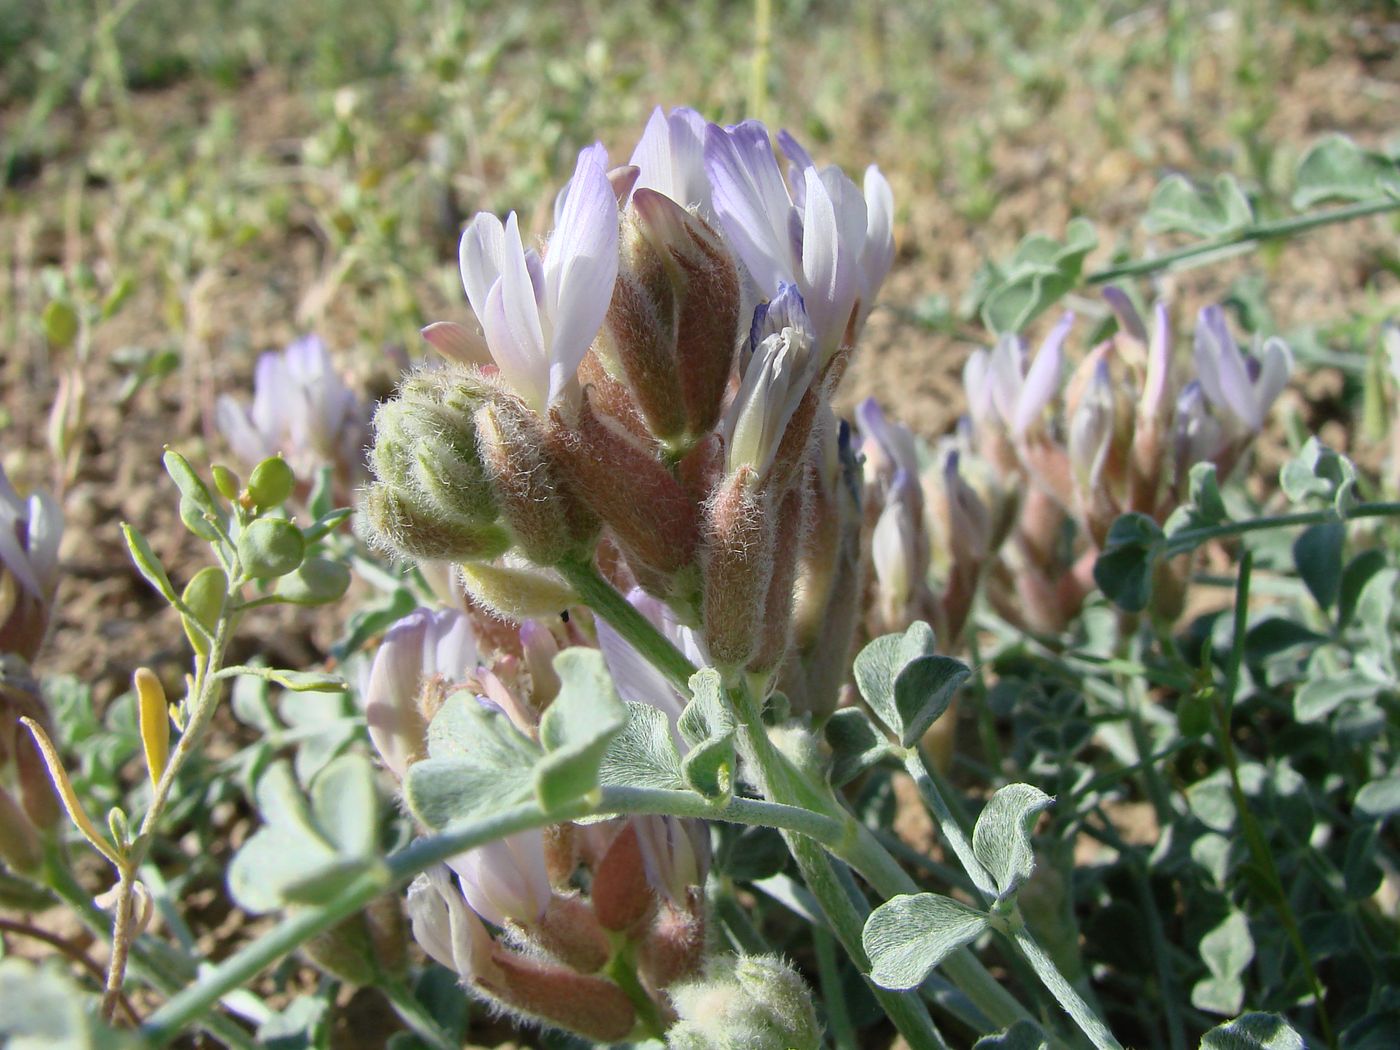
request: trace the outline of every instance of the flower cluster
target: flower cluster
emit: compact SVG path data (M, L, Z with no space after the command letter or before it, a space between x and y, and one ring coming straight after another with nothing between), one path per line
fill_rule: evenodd
M1066 375L1065 346L1075 318L1067 313L1053 328L1033 358L1019 337L1007 336L991 349L975 352L964 369L969 414L959 430L964 465L972 464L982 479L983 505L1000 518L1006 492L1020 494L1005 527L988 530L996 542L1006 538L989 575L988 596L1006 618L1032 630L1061 631L1076 615L1093 587L1092 567L1113 520L1134 511L1162 523L1186 500L1191 467L1210 462L1222 480L1234 469L1265 424L1269 410L1286 385L1292 369L1291 352L1275 337L1247 353L1233 339L1220 306L1210 306L1199 312L1190 379L1175 362L1167 309L1160 303L1154 308L1151 332L1127 296L1113 287L1104 294L1119 323L1113 337L1095 347ZM1181 589L1162 579L1156 612L1171 617Z
M696 631L713 665L787 677L782 686L799 710L830 710L844 671L787 659L794 651L821 652L840 665L850 650L859 577L860 516L849 444L830 401L893 258L891 193L877 168L868 169L861 189L836 167L819 167L789 135L782 135L783 166L764 126L752 121L724 129L688 110L656 111L628 164L613 169L601 144L584 149L555 209L555 230L537 247L523 239L517 216L477 215L461 238L461 277L479 329L444 321L428 327L424 336L450 358L449 366L416 372L378 413L367 513L381 540L403 555L464 563L464 585L480 604L514 620L569 605L568 567L598 559L617 585L645 590Z
M434 959L455 971L467 986L504 1009L609 1042L624 1038L636 1024L636 1005L605 972L618 952L635 960L638 974L661 1014L668 1013L667 988L699 970L704 944L703 886L709 861L709 840L697 823L655 815L581 826L567 824L521 832L460 855L420 877L410 890L407 907L415 939ZM523 738L537 738L539 715L559 689L550 660L565 645L583 640L577 628L558 637L537 620L523 624L510 651L490 651L466 614L450 609L415 612L389 630L361 686L370 735L386 767L400 780L427 752L430 722L446 704L478 704L500 714ZM680 710L677 696L623 640L600 624L596 636L619 690L627 699L666 710L673 727ZM640 607L655 614L653 603L638 597Z
M364 477L364 450L368 442L368 408L351 390L337 370L324 343L314 335L290 343L284 350L266 352L259 357L254 374L254 395L250 405L227 395L220 396L217 407L217 424L234 455L249 468L278 453L285 457L298 477L311 478L323 466L331 466L342 489L347 492Z

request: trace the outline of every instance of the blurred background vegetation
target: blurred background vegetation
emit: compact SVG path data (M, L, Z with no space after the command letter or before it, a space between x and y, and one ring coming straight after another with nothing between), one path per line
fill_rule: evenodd
M1159 248L1137 225L1153 185L1169 172L1237 175L1265 217L1282 206L1295 160L1321 132L1341 129L1369 147L1385 144L1400 109L1400 22L1394 5L1246 0L1171 3L907 0L891 3L580 0L564 3L386 0L0 0L0 456L21 489L43 483L69 491L69 514L92 541L74 554L76 574L96 583L60 607L87 647L79 657L58 638L54 658L108 670L118 690L143 647L141 597L110 524L131 519L159 540L165 509L151 497L163 442L206 458L224 454L211 424L216 394L246 389L256 353L315 330L369 394L383 394L418 349L421 324L466 316L455 260L461 224L477 210L519 209L539 232L578 147L599 138L624 162L652 106L693 105L720 122L755 114L794 131L818 157L855 171L877 161L896 189L899 258L846 390L848 399L878 394L927 436L942 430L960 408L959 371L970 347L988 338L964 303L979 268L1035 229L1059 236L1075 214L1097 221L1102 239L1088 266ZM1334 366L1298 404L1310 427L1345 422L1344 394L1371 354L1378 320L1396 311L1400 256L1385 220L1334 228L1209 272L1209 296L1232 302L1245 327L1287 331L1304 361ZM1197 276L1154 289L1190 300ZM81 628L98 602L102 629ZM1091 314L1103 305L1087 296L1074 304ZM1345 450L1346 432L1323 436Z

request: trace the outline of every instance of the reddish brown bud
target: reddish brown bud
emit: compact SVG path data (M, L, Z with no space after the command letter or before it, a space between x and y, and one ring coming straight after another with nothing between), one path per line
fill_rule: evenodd
M698 507L654 454L594 413L589 397L585 395L576 426L570 428L556 415L552 417L549 438L557 460L567 470L571 488L581 495L592 511L610 527L617 542L633 566L664 575L675 574L694 559L699 536Z
M687 427L675 352L676 333L674 292L650 245L635 233L635 223L624 225L623 256L626 264L617 277L606 321L606 349L627 385L651 433L667 443L679 443Z
M502 516L523 554L540 565L555 565L596 543L596 521L560 483L555 466L548 457L546 431L540 419L517 397L501 396L477 410L476 421L483 461Z
M668 901L662 903L649 929L638 945L638 964L641 975L651 989L661 992L676 981L699 973L704 957L706 926L701 890L693 887L683 907Z
M569 885L579 861L577 827L571 823L547 826L543 832L545 864L551 885L557 888L563 888Z
M795 587L800 559L806 540L807 517L804 511L804 486L793 486L784 497L777 514L776 534L779 539L774 548L773 570L765 600L761 639L758 651L749 663L749 670L763 672L776 668L787 655L791 638Z
M737 269L721 238L706 222L658 192L644 189L635 192L632 207L638 229L662 261L675 291L675 352L689 435L694 439L712 430L718 421L740 332L741 289Z
M754 654L761 634L763 613L773 571L774 537L771 506L767 493L759 490L756 472L747 465L732 473L706 507L702 556L702 622L710 654L719 668L742 668Z
M647 878L645 864L635 828L628 822L616 836L594 867L590 896L597 919L607 930L622 931L629 929L642 920L652 910L656 899Z
M508 1008L602 1043L619 1042L628 1036L636 1023L635 1011L626 993L613 982L598 976L578 974L552 963L526 957L495 944L490 952L493 968L476 979L476 985Z
M556 895L551 898L538 922L531 925L528 932L532 940L551 955L579 973L592 973L602 968L610 958L611 948L607 934L592 908L576 895L564 896Z

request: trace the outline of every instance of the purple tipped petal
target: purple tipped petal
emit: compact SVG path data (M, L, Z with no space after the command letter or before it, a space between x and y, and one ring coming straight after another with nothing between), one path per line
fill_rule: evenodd
M728 130L712 124L706 127L704 150L705 169L713 189L714 207L726 234L763 293L770 296L776 293L780 281L794 282L796 275L796 258L793 252L790 227L791 203L769 143L766 129L756 121L749 121Z
M1130 338L1144 345L1148 343L1148 337L1142 320L1131 300L1122 290L1114 286L1109 286L1103 289L1103 296L1114 313L1123 332Z
M1016 402L1013 431L1018 436L1024 434L1033 423L1039 419L1059 388L1063 361L1062 348L1074 321L1074 314L1067 312L1049 334L1026 375Z
M569 196L544 261L545 287L552 332L549 350L548 403L552 403L574 377L583 358L601 326L611 300L618 267L618 209L612 187L598 158L601 147L592 147L581 152Z

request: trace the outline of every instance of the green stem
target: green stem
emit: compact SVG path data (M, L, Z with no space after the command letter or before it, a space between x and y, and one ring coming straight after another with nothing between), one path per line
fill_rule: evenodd
M132 941L129 954L130 966L138 977L165 995L172 995L194 980L195 965L187 959L158 958L159 950L174 954L167 944L136 939ZM51 857L45 871L45 882L54 893L67 904L82 922L95 934L109 940L112 933L110 916L94 904L90 896L56 857ZM193 1021L198 1027L225 1045L240 1050L257 1050L257 1045L250 1035L231 1019L220 1014L210 1014Z
M1083 999L1031 934L1023 926L1013 934L1013 940L1030 964L1037 976L1098 1050L1123 1050L1121 1045L1094 1011Z
M425 1043L436 1050L459 1050L460 1044L441 1028L404 983L397 978L380 984L379 989L389 1002L400 1019Z
M606 969L607 974L626 994L634 1008L645 1038L663 1040L667 1026L659 1011L655 1002L638 979L635 962L630 946L625 945L615 952Z
M965 833L931 775L919 750L916 746L905 751L905 766L938 823L942 834L987 902L994 902L1000 897L995 881L977 858ZM1030 963L1040 981L1074 1020L1099 1050L1123 1050L1108 1029L1063 975L1023 925L1012 938Z
M636 648L646 660L663 673L685 695L689 695L691 677L698 669L603 577L591 562L570 562L557 567L565 579L585 604L605 620Z
M858 1042L855 1029L850 1017L840 979L839 965L831 933L824 927L814 926L812 931L817 960L823 1003L826 1009L826 1021L835 1050L858 1050Z
M1240 535L1255 531L1336 521L1338 516L1336 510L1330 509L1263 517L1178 532L1170 537L1161 553L1161 557L1170 558L1193 550L1209 540ZM1346 520L1359 518L1400 516L1400 502L1372 502L1359 504L1349 509L1344 516Z
M1201 242L1151 258L1131 261L1092 272L1084 277L1085 284L1102 284L1125 277L1136 277L1160 271L1179 270L1250 250L1265 241L1284 238L1322 226L1380 214L1400 209L1400 201L1385 198L1310 213L1285 219L1251 224L1234 233Z
M1283 886L1273 855L1243 788L1239 770L1239 760L1233 744L1231 724L1234 701L1238 689L1248 617L1248 601L1253 553L1246 551L1241 559L1234 611L1234 640L1226 670L1225 690L1215 697L1216 733L1217 743L1230 776L1231 791L1245 841L1253 863L1261 870L1269 889L1269 897L1314 997L1319 1028L1326 1044L1336 1050L1337 1043L1325 1002L1325 993L1302 937L1300 927Z

